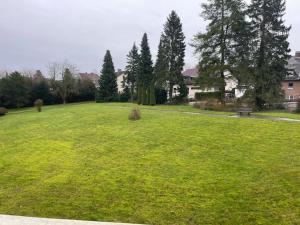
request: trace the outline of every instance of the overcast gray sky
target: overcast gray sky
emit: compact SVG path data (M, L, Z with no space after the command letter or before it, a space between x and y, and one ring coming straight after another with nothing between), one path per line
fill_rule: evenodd
M182 20L187 44L191 40L194 34L205 29L205 23L199 16L201 5L206 0L0 0L0 70L21 70L40 69L46 73L46 65L50 62L67 60L77 65L80 71L85 72L99 71L106 49L110 49L112 54L116 69L119 68L123 69L126 63L126 55L135 41L139 44L144 32L148 32L153 59L156 54L159 38L167 17L171 10L176 10ZM286 22L293 27L290 36L292 53L300 49L300 0L287 0L287 9ZM197 61L197 57L193 55L193 49L188 46L186 54L186 67L193 67Z

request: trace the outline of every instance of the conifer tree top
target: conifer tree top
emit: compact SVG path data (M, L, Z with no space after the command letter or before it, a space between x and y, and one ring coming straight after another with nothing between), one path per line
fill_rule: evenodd
M109 50L107 50L104 58L103 65L101 73L102 75L107 74L115 74L115 70L114 65L113 63L111 54Z

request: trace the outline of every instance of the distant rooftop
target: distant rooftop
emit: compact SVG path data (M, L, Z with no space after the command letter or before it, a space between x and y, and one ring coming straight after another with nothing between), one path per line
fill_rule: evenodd
M89 79L95 81L100 79L99 75L95 73L79 73L80 78L83 79Z
M194 69L188 69L183 72L183 76L186 77L193 77L194 78L199 76L199 73L197 68L192 68Z
M124 74L125 72L120 69L118 69L118 71L116 73L117 77L118 77Z
M288 62L288 66L287 66L289 70L294 71L296 75L300 76L300 51L297 51L294 56L291 57Z

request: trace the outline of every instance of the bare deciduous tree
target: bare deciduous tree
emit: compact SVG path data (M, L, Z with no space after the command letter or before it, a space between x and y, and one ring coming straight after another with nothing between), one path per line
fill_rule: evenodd
M51 79L56 80L62 80L64 75L65 70L67 69L71 70L70 71L73 75L77 75L78 73L78 69L76 65L71 63L67 60L62 61L64 62L53 62L49 63L47 67L48 69L48 75Z
M60 62L53 62L48 64L48 74L50 78L51 82L52 90L55 93L61 98L64 104L67 102L67 99L72 93L76 92L75 87L75 78L78 73L78 71L77 66L65 60L66 61Z

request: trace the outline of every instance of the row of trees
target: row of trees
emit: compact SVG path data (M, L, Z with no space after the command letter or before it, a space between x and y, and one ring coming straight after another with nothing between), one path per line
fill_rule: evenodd
M262 108L265 104L275 102L281 95L281 82L288 73L286 66L290 51L289 47L288 38L290 27L285 26L284 18L285 10L285 0L252 0L249 5L240 0L209 0L203 7L202 17L208 22L206 31L196 35L192 44L195 48L196 53L200 54L199 71L201 75L198 81L199 86L206 88L212 86L219 86L225 104L225 95L226 77L228 73L237 79L239 83L248 87L248 93L258 108ZM181 21L177 13L173 10L168 17L161 35L155 64L153 64L147 33L143 35L139 50L135 43L127 56L126 77L124 81L124 92L119 96L117 84L117 78L111 54L108 50L105 55L99 82L99 88L96 92L96 101L101 102L108 102L117 101L121 99L125 101L130 100L146 105L153 105L157 103L164 103L167 99L171 102L175 100L184 100L188 93L183 77L182 71L185 64L184 60L186 44ZM75 79L76 67L66 62L64 63L54 63L49 66L49 79L44 78L39 71L34 78L23 76L16 72L6 76L0 80L0 105L12 107L19 107L30 104L37 98L43 99L45 104L81 100L93 100L95 93L95 85L89 80ZM176 93L172 92L176 86Z
M176 12L172 11L168 18L161 36L159 46L156 63L153 65L152 57L148 41L148 37L146 33L143 36L139 51L135 43L127 56L127 65L125 70L126 78L124 81L124 93L133 101L137 100L138 104L149 105L154 105L158 102L163 104L167 99L167 92L169 95L169 101L174 100L173 90L175 85L178 85L179 89L179 94L176 99L183 100L187 95L187 89L183 79L182 72L184 65L185 50L186 46L184 41L185 37L182 30L182 24L180 19ZM101 76L99 83L100 87L97 96L97 102L107 102L114 101L116 98L118 93L117 86L117 79L111 55L108 50L104 59Z
M55 70L56 77L46 78L43 75L39 70L31 76L25 75L18 72L14 72L6 75L0 79L0 106L4 106L8 108L18 108L26 106L32 106L36 99L42 99L45 104L54 104L70 102L87 101L95 99L95 93L96 89L94 84L91 80L85 79L80 79L75 76L69 68L65 68L62 70ZM52 64L50 68L54 68Z
M202 5L203 7L202 17L208 22L206 32L200 33L195 37L193 44L200 56L199 69L201 73L199 80L199 85L204 87L211 86L220 86L224 98L225 94L225 85L226 73L228 72L239 80L240 83L246 85L249 93L258 108L262 108L265 104L275 102L281 95L281 83L288 72L286 67L290 52L288 38L291 27L287 27L284 20L286 0L252 0L248 6L244 1L238 0L208 0L208 3Z

